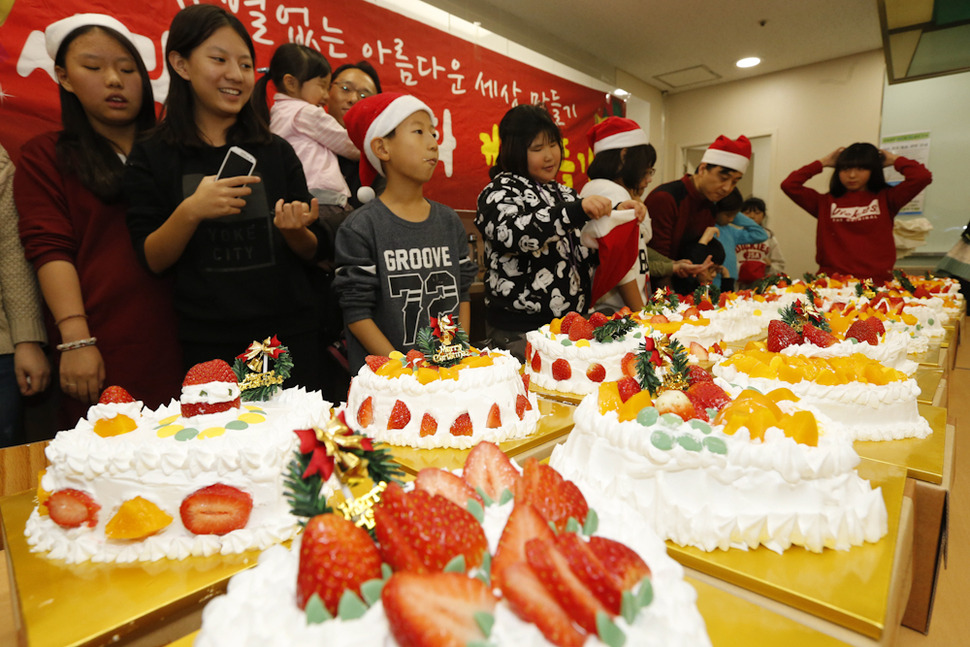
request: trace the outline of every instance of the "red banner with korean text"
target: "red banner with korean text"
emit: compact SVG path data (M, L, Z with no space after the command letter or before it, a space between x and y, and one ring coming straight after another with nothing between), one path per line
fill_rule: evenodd
M455 208L474 209L478 193L488 181L487 173L498 151L497 123L510 107L525 103L545 103L561 128L567 144L559 180L569 185L582 186L591 154L584 133L607 108L602 92L571 82L363 0L323 1L231 0L221 3L246 25L256 45L258 66L266 66L276 46L288 41L300 42L323 52L333 67L365 59L377 68L384 89L412 93L432 107L438 120L441 165L426 189L426 196ZM111 0L63 0L57 4L42 0L0 0L0 141L16 161L20 146L38 133L59 127L59 105L52 62L46 52L43 33L49 24L76 13L104 13L116 17L130 29L149 71L156 100L163 101L169 85L163 55L168 26L175 13L188 3L181 0L166 0L149 4Z

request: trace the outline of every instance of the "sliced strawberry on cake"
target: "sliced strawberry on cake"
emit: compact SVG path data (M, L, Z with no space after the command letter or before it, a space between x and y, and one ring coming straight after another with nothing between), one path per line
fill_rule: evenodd
M63 528L76 528L84 525L94 528L97 524L100 507L88 493L75 489L64 489L52 492L45 502L50 519Z
M566 480L553 468L530 458L526 462L523 468L522 476L516 487L515 498L517 505L529 503L549 522L556 526L558 531L563 532L570 518L575 519L577 523L583 524L586 519L589 508L584 496L573 482Z
M381 557L374 542L366 531L336 513L314 516L307 523L301 540L297 581L297 604L303 609L313 594L317 594L330 613L336 616L340 598L345 590L351 590L359 595L361 584L369 580L381 578Z
M477 620L483 614L493 614L497 601L486 584L477 579L467 577L459 573L430 573L396 572L382 589L381 598L391 632L397 644L403 647L431 647L462 646L472 644L486 644L486 636Z
M491 577L493 586L504 590L503 582L506 570L513 565L526 560L525 547L528 542L534 539L547 540L555 539L555 535L545 519L530 503L517 503L507 521L491 564Z
M498 501L505 489L513 493L520 478L519 472L506 455L496 444L486 441L482 441L471 450L466 459L462 474L462 479L475 490L480 490L494 501Z
M398 571L407 570L422 572L442 571L451 560L460 555L464 557L466 568L480 566L488 544L482 527L471 513L443 496L430 494L426 491L416 489L406 494L397 483L391 483L384 492L381 501L374 509L375 529L380 545L380 551L385 561Z
M184 527L195 535L223 535L246 527L253 507L252 495L238 488L221 483L216 483L193 492L183 500L180 506L180 515Z
M183 381L182 390L180 399L182 416L186 418L204 414L212 414L240 408L241 400L237 378L229 364L223 360L217 359L195 365L189 369Z
M439 495L466 509L470 498L477 501L479 505L485 506L481 496L465 480L451 472L440 468L428 467L419 471L415 480L415 488L427 492L432 495Z

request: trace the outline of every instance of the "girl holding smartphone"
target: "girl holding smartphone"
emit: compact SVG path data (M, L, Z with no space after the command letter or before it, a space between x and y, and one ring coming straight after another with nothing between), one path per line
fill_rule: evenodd
M317 319L309 275L318 247L317 203L308 192L301 164L289 143L271 133L249 102L254 87L255 55L253 43L241 22L225 9L212 5L194 5L181 10L172 20L165 54L171 83L159 127L132 151L124 184L129 198L128 225L137 255L153 273L174 273L176 307L186 367L217 357L230 361L253 341L276 334L290 350L294 359L293 382L309 388L317 388ZM252 175L216 178L232 146L238 146L257 160Z

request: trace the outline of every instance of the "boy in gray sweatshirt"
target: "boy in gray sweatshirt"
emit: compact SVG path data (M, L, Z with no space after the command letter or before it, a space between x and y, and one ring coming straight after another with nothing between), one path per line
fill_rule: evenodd
M466 230L453 209L424 198L423 187L431 178L439 158L433 112L414 96L395 93L382 93L359 101L343 116L351 139L361 150L360 176L367 189L379 173L388 181L380 197L369 202L351 214L336 233L335 249L337 268L334 286L339 296L347 331L348 355L352 375L363 365L367 354L388 355L393 349L404 353L416 347L418 329L429 326L431 318L452 314L467 332L470 326L469 289L478 269L468 256Z

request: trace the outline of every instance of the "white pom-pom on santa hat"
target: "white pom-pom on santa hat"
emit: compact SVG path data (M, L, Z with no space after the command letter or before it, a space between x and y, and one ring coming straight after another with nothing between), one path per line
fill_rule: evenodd
M590 128L587 132L589 144L593 151L594 155L606 150L619 149L635 146L649 144L649 140L646 134L635 121L623 117L611 116Z
M381 163L371 148L371 141L389 134L409 116L415 112L424 111L430 115L432 123L436 122L433 111L424 103L412 95L392 92L386 92L367 97L359 101L350 108L344 116L344 122L350 139L361 152L359 174L363 186L369 187L378 175L385 175ZM359 190L358 199L365 203Z
M705 152L701 160L702 163L725 167L742 173L746 171L752 154L750 142L746 136L742 135L736 140L732 140L721 134L716 140Z

